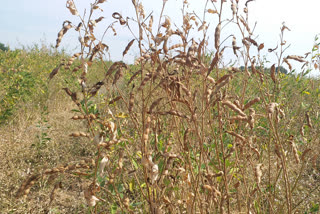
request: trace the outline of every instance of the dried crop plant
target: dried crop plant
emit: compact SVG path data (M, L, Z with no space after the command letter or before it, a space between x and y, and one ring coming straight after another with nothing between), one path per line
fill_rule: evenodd
M81 51L59 65L50 74L51 79L62 69L79 74L78 82L80 90L72 91L68 88L63 88L67 94L78 107L78 114L71 119L86 122L86 130L69 133L73 138L84 137L96 145L96 154L92 161L92 167L85 165L68 166L51 170L32 176L25 181L18 192L18 196L27 195L31 187L40 177L54 173L65 173L77 168L87 168L86 172L75 173L91 181L84 191L85 198L94 213L117 211L127 213L294 213L301 203L295 192L306 164L313 153L306 145L297 145L295 136L287 136L283 123L287 123L285 108L276 94L281 86L281 80L273 65L270 74L266 73L263 66L264 62L260 55L264 48L264 44L256 42L255 27L249 24L249 10L252 0L244 2L236 0L231 2L231 9L226 7L228 1L206 1L202 20L197 14L187 12L188 1L183 1L182 15L183 25L177 27L163 11L168 1L164 0L159 19L159 25L155 26L153 13L148 14L139 0L131 0L136 13L136 18L127 18L118 12L111 14L115 21L107 29L116 33L115 27L118 23L132 33L133 38L123 50L124 57L136 43L141 54L135 61L135 65L128 65L120 61L109 66L104 60L104 56L109 46L95 37L95 28L104 17L93 20L93 16L106 1L96 0L91 6L89 16L81 17L73 0L68 0L67 7L72 14L79 17L80 22L77 26L66 20L58 36L56 47L58 47L65 34L72 29L78 31ZM239 62L244 64L244 73L235 67L223 67L222 59L225 49L232 49ZM105 65L105 74L97 83L90 83L87 79L92 64L99 61ZM287 28L284 24L281 30L281 49L278 55L278 64L287 63L291 70L290 60L305 62L300 56L288 56L283 59L284 47L283 33ZM113 92L103 98L107 101L104 106L93 107L101 87ZM242 39L233 35L224 35L223 30L228 24L239 30ZM217 21L210 23L214 29L214 42L209 41L209 19ZM202 38L190 38L193 30L203 32ZM212 59L206 54L211 43L215 49ZM252 87L256 88L256 97L250 97L246 92ZM81 66L72 66L75 58L80 58ZM53 189L50 204L54 199L54 194L60 183ZM132 32L132 25L138 25L138 33ZM224 13L230 14L230 19L224 19ZM268 91L273 83L274 91ZM236 81L239 88L232 87ZM311 125L310 116L307 123Z

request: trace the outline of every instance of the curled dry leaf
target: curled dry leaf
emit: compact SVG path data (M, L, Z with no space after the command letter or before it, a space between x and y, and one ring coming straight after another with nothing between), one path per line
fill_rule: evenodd
M249 42L258 47L258 43L256 41L249 37L245 37L244 39Z
M282 32L285 30L292 31L285 25L284 21L282 24L281 31Z
M69 0L66 2L66 6L72 14L73 15L79 15L79 14L76 8L73 0Z
M75 30L79 32L81 29L83 25L81 21L76 28Z
M169 17L167 16L166 15L164 23L161 24L162 27L169 29L171 25L171 21Z
M253 1L255 0L247 0L245 4L246 8L248 5L248 3Z
M262 50L264 47L264 43L261 43L258 47L258 51Z
M273 48L269 48L268 51L268 52L272 52L276 50L278 48L278 44L276 47L272 49Z

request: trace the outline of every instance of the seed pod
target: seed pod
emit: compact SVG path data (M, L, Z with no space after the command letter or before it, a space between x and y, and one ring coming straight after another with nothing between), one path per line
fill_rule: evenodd
M236 14L237 12L237 5L234 3L231 4L231 9L233 14L233 18Z
M243 108L243 111L249 108L256 103L260 101L260 99L261 98L257 97L247 103Z
M236 38L237 37L233 36L232 44L233 52L238 58L238 55L236 51L241 48L237 46L236 43Z
M49 79L52 79L58 72L63 64L60 64L58 67L54 68L50 74L49 75Z
M134 105L134 93L132 92L131 91L129 101L129 105L128 109L129 113L131 113Z
M255 175L257 184L260 184L262 175L262 171L261 168L262 164L257 164L255 168Z
M220 45L220 39L221 27L221 23L219 23L216 28L215 31L215 47L217 51Z
M94 192L92 188L88 187L88 188L84 190L84 196L88 205L93 207L95 206L97 201L99 201L99 200L94 194Z
M125 56L134 42L135 40L136 39L132 39L128 44L123 52L123 56Z
M210 83L214 85L216 84L216 83L214 79L215 78L210 77L212 76L207 76L207 81L208 79Z
M123 76L122 68L119 68L117 72L116 72L114 76L113 85L115 85L119 79Z
M168 54L168 49L167 45L168 41L168 38L164 40L163 46L163 50L166 55Z
M123 167L123 152L121 151L119 155L118 165L119 169L122 169Z
M110 101L109 100L109 105L113 104L119 100L122 99L122 96L118 96L116 97Z
M219 171L219 172L212 175L214 177L219 177L224 175L224 172L223 171Z
M176 45L171 45L173 46L169 47L169 50L175 49L180 47L184 47L184 45L182 44L174 44Z
M230 78L231 77L233 76L230 74L228 74L223 76L216 82L216 86L217 85L226 80Z
M312 150L309 148L307 148L302 154L301 156L301 160L303 161L307 160L306 159L307 154Z
M212 191L212 187L209 185L203 185L203 188L211 192Z
M40 174L36 174L31 176L23 182L16 194L16 198L25 197L29 194L31 188L35 183L36 181L40 179L41 175Z
M270 74L272 79L275 84L276 82L275 69L275 64L273 64L270 69Z
M232 131L227 131L225 132L235 137L244 142L246 142L246 138L241 135L236 133Z
M248 117L240 116L242 115L236 115L238 116L233 116L228 119L231 121L239 120L242 121L247 121L248 119Z
M272 102L274 103L270 103L267 107L267 111L269 114L273 114L276 109L279 105L279 104Z
M143 139L142 137L143 144L146 144L147 142L149 137L150 127L151 118L149 116L146 121L145 129L143 135Z
M73 132L75 133L71 133L69 136L75 137L79 137L80 136L80 132Z
M294 55L290 55L285 58L287 59L292 59L299 62L308 62L303 58L305 57Z
M291 145L294 156L297 164L300 163L300 159L298 153L297 147L295 143L294 142L293 137L294 136L290 137L289 144Z
M206 93L207 104L208 102L209 104L211 96L213 91L209 88L207 88Z
M249 110L248 123L249 123L251 130L254 126L255 120L255 110L252 108L250 108Z
M62 38L69 29L72 28L71 22L69 21L64 21L63 24L63 26L61 30L59 31L57 40L56 41L56 48L58 48L61 42Z
M224 100L223 99L222 104L227 106L234 111L240 115L244 117L246 117L246 114L234 104L228 100Z
M146 74L145 78L144 78L139 87L138 90L143 90L143 89L146 84L151 78L151 74L149 73L147 74Z
M313 127L311 121L310 117L308 112L305 113L305 114L307 122L308 127L311 128Z
M161 98L159 98L152 103L149 109L148 114L152 114L153 109L158 105L163 98L162 96Z
M147 29L151 32L152 31L153 21L153 16L151 16L149 21L149 25L148 28L150 29Z
M258 47L258 45L256 41L249 37L246 37L243 39L251 43L257 47Z
M70 119L77 120L85 119L85 116L83 115L76 115L74 116Z

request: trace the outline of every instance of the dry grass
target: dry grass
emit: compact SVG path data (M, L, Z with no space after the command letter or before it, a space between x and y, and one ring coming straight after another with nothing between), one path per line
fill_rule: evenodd
M183 25L180 30L161 12L159 26L154 26L153 16L147 16L140 1L131 1L137 13L135 20L125 19L117 12L112 15L120 26L131 31L130 25L137 24L139 30L123 51L124 57L136 42L141 53L134 66L119 62L108 64L103 61L103 56L108 49L107 45L93 37L96 24L103 19L87 20L79 15L74 2L69 0L67 6L71 13L79 17L81 24L75 26L67 20L58 35L57 48L66 33L73 28L80 34L81 51L59 64L50 74L49 90L45 108L34 109L22 108L11 122L1 128L1 136L7 141L2 143L0 150L3 156L1 186L4 190L1 205L6 212L121 213L289 213L316 212L319 201L319 158L317 150L319 146L319 100L319 80L298 78L276 72L276 67L294 60L307 65L307 60L299 56L283 56L287 47L282 37L288 28L284 25L281 30L280 47L268 51L277 53L279 63L272 66L269 73L263 66L265 62L261 55L265 45L254 40L254 26L250 26L248 11L252 1L247 1L244 8L239 9L238 1L232 2L229 20L222 20L222 9L224 2L207 1L205 13L212 13L219 20L214 24L214 53L211 58L208 54L208 23L197 16L186 12L186 1L183 8ZM244 64L244 72L233 66L223 66L224 50L231 48L239 61ZM64 70L72 72L74 82L60 86L65 90L55 91L63 79L60 72ZM243 37L237 39L232 35L223 35L224 25L232 25ZM97 1L91 5L90 16L95 13L104 0ZM192 27L203 34L201 38L190 38ZM104 68L104 73L92 74L96 63ZM168 48L168 43L175 41L172 37L177 37L180 42ZM41 121L39 127L34 127L34 121ZM114 30L115 22L106 30ZM46 134L39 138L39 131Z

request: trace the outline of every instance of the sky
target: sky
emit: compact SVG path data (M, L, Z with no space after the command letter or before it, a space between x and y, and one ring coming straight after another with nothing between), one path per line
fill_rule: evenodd
M271 61L275 63L276 59L273 53L268 53L266 49L276 47L279 42L279 38L280 28L283 22L292 30L285 32L285 39L291 46L284 55L303 55L312 50L315 36L320 33L319 21L317 16L320 5L320 1L316 0L307 0L303 1L293 0L256 0L249 3L249 19L253 28L255 21L257 24L254 33L254 38L260 43L265 43L265 48L263 54ZM69 20L76 25L80 22L76 16L71 15L67 8L65 0L46 1L40 0L17 0L13 1L1 0L0 15L0 42L13 48L31 47L35 44L55 44L57 34L60 30L64 20ZM124 27L116 23L117 37L113 36L112 30L108 32L103 42L110 46L111 60L123 60L131 63L138 54L137 49L131 50L125 58L122 58L122 53L126 45L134 36ZM125 17L135 17L134 9L130 0L108 0L100 6L104 12L98 12L95 18L104 16L105 18L100 24L97 30L97 38L101 36L107 26L114 20L111 15L114 12L118 12ZM170 17L172 22L177 24L177 26L181 26L181 12L182 0L168 0L163 14ZM71 53L79 51L78 34L73 31L69 31L63 39L59 48L64 49ZM147 15L152 11L154 17L159 17L162 4L162 0L142 0ZM195 11L201 18L206 0L188 0L189 4L187 11L191 12ZM214 40L214 29L217 23L216 15L208 14L206 16L207 22L211 23L208 34L212 34L211 39ZM90 7L90 0L74 0L80 14L83 14L84 9ZM237 35L238 32L234 32L234 27L230 28L226 27L222 32L222 37L226 37L232 34ZM231 12L229 0L222 10L230 17ZM239 5L243 7L247 0L239 0ZM209 50L214 51L213 43L209 43ZM214 9L210 2L208 8ZM225 54L232 59L231 53ZM135 23L131 22L135 31ZM231 43L230 38L226 43ZM221 0L217 0L219 6ZM300 64L293 65L300 67ZM159 22L155 18L155 23ZM241 43L240 39L236 42Z

